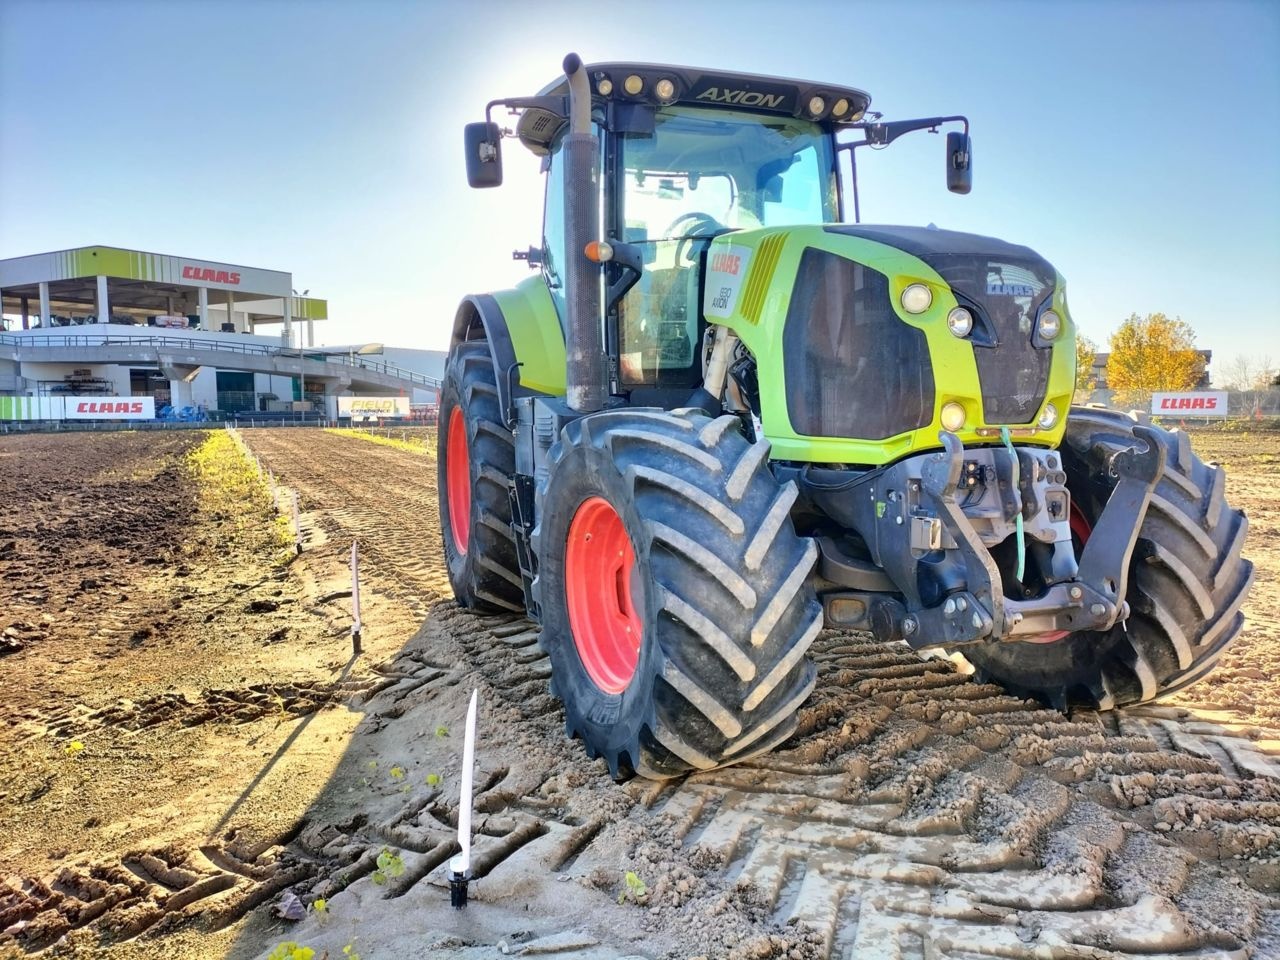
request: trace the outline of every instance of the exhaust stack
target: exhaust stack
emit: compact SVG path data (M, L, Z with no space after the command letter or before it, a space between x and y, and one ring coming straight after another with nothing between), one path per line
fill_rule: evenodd
M585 257L586 244L599 239L599 187L595 174L599 146L591 133L591 90L581 59L577 54L568 54L563 64L569 87L570 127L562 148L565 165L564 213L566 242L565 287L567 313L566 328L566 400L570 408L580 413L594 412L603 408L608 393L602 343L600 267Z

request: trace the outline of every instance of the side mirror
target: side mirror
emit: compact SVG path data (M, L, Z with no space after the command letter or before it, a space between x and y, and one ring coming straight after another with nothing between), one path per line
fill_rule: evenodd
M972 147L971 138L963 132L949 132L946 137L946 174L948 191L959 194L968 194L972 187Z
M497 123L480 122L467 124L464 129L467 176L469 185L474 188L486 188L502 185L501 138L501 127Z

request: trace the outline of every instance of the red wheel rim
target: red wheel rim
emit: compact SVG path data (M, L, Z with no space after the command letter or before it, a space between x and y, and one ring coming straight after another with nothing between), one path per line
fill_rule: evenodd
M469 460L465 421L460 408L454 407L450 415L447 435L446 454L446 493L450 528L455 548L459 554L466 555L469 539L471 498L471 486Z
M1073 498L1070 507L1069 524L1078 552L1088 540L1092 530L1092 526ZM1029 642L1042 643L1053 643L1069 635L1073 631L1065 630L1053 631L1027 638Z
M571 632L578 655L591 681L605 693L617 694L626 689L636 672L643 630L641 619L634 607L631 581L635 564L634 550L620 516L604 498L592 497L579 506L570 525L565 556L565 588Z
M1070 529L1075 539L1079 540L1081 548L1087 542L1091 534L1092 526L1074 499L1072 499L1070 507L1069 520Z

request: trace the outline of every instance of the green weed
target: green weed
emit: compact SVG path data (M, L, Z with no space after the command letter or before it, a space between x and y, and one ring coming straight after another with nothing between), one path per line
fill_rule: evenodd
M436 436L432 433L427 435L402 433L402 437L394 436L398 431L392 428L390 437L370 431L348 428L326 428L326 432L349 437L429 456L434 456L436 449Z
M627 871L624 878L625 885L623 891L619 894L618 903L622 903L629 898L634 902L639 903L640 899L646 895L647 887L641 878L633 871Z
M377 858L377 868L370 877L374 885L385 885L389 879L398 877L404 873L405 867L403 860L397 852L384 848Z

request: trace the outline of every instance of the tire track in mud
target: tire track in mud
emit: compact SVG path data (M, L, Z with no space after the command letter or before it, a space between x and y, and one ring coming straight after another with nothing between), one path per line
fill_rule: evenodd
M961 956L1122 955L1127 952L1245 957L1280 904L1266 893L1280 888L1280 759L1217 727L1176 719L1177 711L1155 707L1109 716L1083 712L1069 718L959 676L947 661L918 661L911 652L858 635L828 631L814 647L821 673L815 695L801 712L801 733L773 754L742 766L691 776L677 787L643 787L642 803L671 821L683 847L721 862L728 877L761 890L781 923L803 921L821 933L825 956L862 956L898 943L901 956Z
M362 562L389 596L406 604L416 616L425 617L432 602L451 597L451 589L440 559L439 518L436 502L435 459L429 456L314 429L261 430L242 433L249 446L275 474L277 481L299 490L301 509L313 515L339 552L349 549L351 539L359 540Z
M88 932L99 943L124 943L147 933L163 933L195 920L205 932L224 928L280 892L316 874L320 866L285 849L292 837L282 837L277 843L248 844L233 836L227 843L210 843L196 850L172 846L131 852L118 860L66 863L45 879L0 878L0 944L9 939L31 954L53 947L74 932Z
M17 742L50 738L62 741L84 737L106 728L117 728L128 733L136 733L168 722L188 727L208 723L244 724L273 716L288 720L304 717L328 706L346 701L350 696L377 687L377 681L348 679L335 683L307 680L252 684L244 687L205 689L193 697L181 691L166 692L139 700L124 700L95 710L78 703L49 710L19 711L16 716Z

